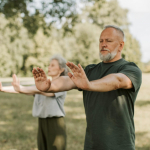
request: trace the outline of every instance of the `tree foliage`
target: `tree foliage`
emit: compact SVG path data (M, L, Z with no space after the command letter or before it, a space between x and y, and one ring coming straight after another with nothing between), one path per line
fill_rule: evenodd
M87 11L85 12L89 12L88 15L88 20L102 28L106 25L107 25L111 24L116 25L123 28L127 27L129 24L127 17L127 14L128 10L126 9L122 9L119 5L117 1L118 0L112 0L108 1L103 0L99 1L95 1L94 5L91 8L90 6L86 8Z
M62 26L65 31L70 31L72 27L77 21L78 16L77 9L77 1L75 0L27 0L0 0L0 12L4 14L7 19L13 18L16 17L21 16L22 21L25 28L27 28L28 32L31 34L35 35L39 28L42 27L44 32L44 33L48 34L48 30L50 30L52 25L57 25L58 27ZM89 1L91 0L83 0L85 1Z
M129 23L127 17L127 10L121 8L116 0L108 0L110 1L100 0L90 1L90 3L86 3L82 9L82 13L78 14L72 7L75 6L75 1L65 1L61 0L47 1L41 0L42 3L41 10L34 6L35 12L31 13L26 7L32 4L35 4L33 0L17 0L17 4L14 4L15 0L0 0L1 4L0 8L2 13L0 15L1 24L0 27L0 43L1 47L0 64L0 76L3 77L11 76L14 72L15 73L20 76L32 76L32 71L33 67L40 67L47 71L47 67L49 63L49 59L52 55L56 54L60 54L65 57L67 61L72 61L76 64L80 63L84 67L89 64L97 63L100 61L99 56L99 40L100 34L104 26L109 24L114 25L121 27L124 31L126 36L124 49L122 53L122 57L129 61L134 61L138 66L142 67L141 58L140 46L138 41L133 37L129 30ZM63 25L59 30L50 24L56 25L58 22L62 23L65 16L67 18ZM65 32L65 37L64 32L67 28L69 19L71 19L70 23L73 33L69 32ZM49 16L46 15L52 16L52 20L49 23L45 22L45 18ZM78 22L72 26L72 19L77 16ZM70 13L70 18L68 17L70 10L74 11L74 15ZM50 30L48 29L48 25L52 29ZM67 15L62 14L66 11ZM6 9L10 6L10 10ZM47 32L49 36L44 33ZM62 10L65 4L64 10ZM67 14L67 8L69 12ZM54 8L50 6L55 6ZM53 10L55 12L50 12ZM47 4L51 2L51 4ZM68 5L72 2L72 4Z

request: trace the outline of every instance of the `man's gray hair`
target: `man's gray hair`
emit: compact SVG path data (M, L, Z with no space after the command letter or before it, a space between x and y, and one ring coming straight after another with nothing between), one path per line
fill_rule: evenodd
M117 30L122 36L123 38L123 42L125 38L125 35L122 29L117 26L113 25L106 25L104 28L104 30L108 28L113 28Z
M57 60L59 65L60 69L64 69L64 71L59 75L62 76L67 76L67 75L69 71L69 70L66 64L66 60L60 55L55 55L50 58L50 62L53 60Z

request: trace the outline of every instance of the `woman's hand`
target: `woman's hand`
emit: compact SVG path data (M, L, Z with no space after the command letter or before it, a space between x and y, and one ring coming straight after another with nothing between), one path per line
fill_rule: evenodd
M3 87L1 81L0 84L0 91L3 91Z
M13 80L12 84L16 92L20 92L21 88L20 90L20 82L16 75L17 74L13 74Z

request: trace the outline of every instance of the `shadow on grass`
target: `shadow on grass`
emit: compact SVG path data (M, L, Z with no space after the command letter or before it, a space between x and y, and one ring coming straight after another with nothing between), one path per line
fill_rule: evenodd
M150 138L148 137L147 136L148 132L136 132L136 139L137 143L136 146L136 150L150 150Z
M139 100L135 102L135 106L142 107L148 105L150 105L150 100L145 101L143 100Z
M136 132L136 138L141 138L147 134L149 132Z
M136 150L150 150L150 146L144 146L142 147L136 147Z
M32 115L32 108L33 98L32 96L28 96L21 94L15 94L1 93L0 91L0 119L0 150L8 150L12 149L25 150L32 150L37 148L37 144L36 140L37 134L37 118L33 118Z

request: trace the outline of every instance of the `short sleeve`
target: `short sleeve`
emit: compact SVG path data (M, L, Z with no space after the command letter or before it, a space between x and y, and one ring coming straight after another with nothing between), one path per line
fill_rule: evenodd
M142 81L142 73L140 69L134 64L127 64L129 65L124 65L120 70L118 73L122 73L126 75L131 81L133 85L134 89L134 93L135 92L140 88Z
M66 95L66 92L64 90L63 92L59 92L55 93L54 94L56 98Z
M89 68L89 66L87 66L84 68L85 74L88 72Z
M95 66L97 66L95 64L91 64L87 66L84 68L84 69L86 76L88 72Z

